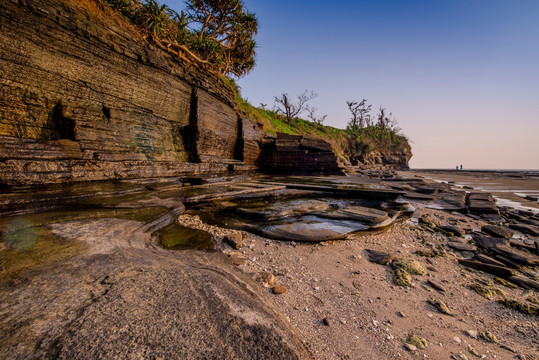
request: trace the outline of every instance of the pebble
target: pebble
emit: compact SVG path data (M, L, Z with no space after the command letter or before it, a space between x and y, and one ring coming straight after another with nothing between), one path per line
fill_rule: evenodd
M286 286L274 286L273 289L273 293L276 294L283 294L288 292L288 290Z
M243 243L243 234L241 233L233 233L226 235L223 239L224 242L229 245L233 248L235 249L239 249L242 247Z
M406 314L401 311L397 312L397 315L403 318L406 318L407 316Z
M275 278L273 274L270 272L262 271L252 275L255 280L256 281L260 282L265 287L273 287L274 285Z
M466 329L465 334L468 336L474 339L477 339L479 334L478 335L478 331L474 330L467 330Z
M405 349L411 352L413 352L417 351L417 347L413 345L406 343L405 342L404 347Z
M453 340L454 341L459 344L463 341L458 337L454 337Z
M326 319L325 317L322 321L324 325L329 327L330 325L331 327L332 323L330 319L326 317Z

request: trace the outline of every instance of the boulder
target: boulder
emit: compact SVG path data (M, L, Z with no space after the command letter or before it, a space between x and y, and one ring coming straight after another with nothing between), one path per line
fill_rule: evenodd
M491 194L487 193L470 193L467 197L467 205L468 211L478 214L499 214L499 210L495 203L493 198Z

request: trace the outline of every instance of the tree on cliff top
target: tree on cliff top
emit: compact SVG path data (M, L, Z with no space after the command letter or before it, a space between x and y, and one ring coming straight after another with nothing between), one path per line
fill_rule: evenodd
M310 93L306 89L302 94L297 95L297 102L294 102L287 93L282 93L280 97L274 96L274 99L276 112L281 114L285 116L289 124L291 124L294 117L296 117L307 108L307 102L316 97L316 93L312 92Z
M348 127L354 130L360 129L366 126L370 126L371 119L370 112L373 105L367 105L367 101L368 100L364 99L360 102L356 101L345 101L352 115L348 124Z
M212 69L221 75L234 75L238 77L246 75L255 65L255 54L256 43L253 38L257 34L258 26L258 21L254 13L245 10L241 0L186 0L185 9L179 14L165 5L161 5L155 0L101 0L120 13L126 19L138 26L144 36L163 49L179 57Z
M216 65L221 74L232 74L240 77L248 73L255 66L255 50L256 44L253 38L258 32L258 20L254 13L244 10L242 1L238 0L186 0L186 12L189 25L193 35L190 42L191 46L204 58Z

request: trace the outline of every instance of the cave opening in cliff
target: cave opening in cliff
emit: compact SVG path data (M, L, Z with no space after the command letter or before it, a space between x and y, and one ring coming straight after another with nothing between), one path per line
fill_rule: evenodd
M189 125L185 126L181 129L181 134L185 149L187 152L188 161L192 163L201 163L200 158L198 153L198 149L197 145L199 133L198 128L198 98L197 91L195 87L192 88L190 102Z
M64 116L64 108L60 100L54 107L50 115L53 125L59 139L65 139L73 141L76 141L75 122L73 119Z
M243 161L244 159L244 149L243 128L243 122L242 120L239 116L237 119L237 123L236 140L234 146L234 159L237 160Z

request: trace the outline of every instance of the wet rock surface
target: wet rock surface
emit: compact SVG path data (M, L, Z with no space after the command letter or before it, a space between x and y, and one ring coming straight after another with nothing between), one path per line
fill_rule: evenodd
M55 357L59 358L131 356L136 357L197 358L201 353L206 358L305 358L334 359L349 358L409 358L426 355L430 358L444 358L470 345L479 354L497 354L499 359L512 354L506 347L531 355L530 344L539 343L533 325L536 315L537 267L532 253L536 243L531 235L516 232L511 239L493 237L480 231L487 221L473 213L428 208L438 200L416 200L416 214L411 215L404 200L387 201L387 187L375 179L365 178L353 186L347 178L258 178L188 179L156 183L130 183L96 191L95 186L71 191L41 190L34 215L27 207L33 202L23 195L0 195L1 210L19 209L21 215L3 218L2 274L0 295L7 306L0 313L2 332L8 334L8 341L1 344L0 352L28 358ZM209 234L211 246L208 250L165 250L162 230L175 223L180 227ZM463 333L474 326L479 333L489 330L500 339L498 343L472 342ZM410 334L416 334L430 344L423 349L402 346ZM517 223L515 214L528 221L533 215L519 214L500 208L500 217L506 222ZM275 241L261 235L260 229L281 227ZM241 235L243 243L239 250L225 242L225 237ZM359 184L362 192L382 193L386 200L357 197ZM14 268L14 256L35 255L22 267ZM14 246L36 248L48 261L32 252L17 252ZM58 199L50 211L46 211L47 197ZM414 188L419 181L396 180ZM445 187L438 187L437 196L451 192ZM526 338L511 329L517 326L527 333ZM356 209L357 217L347 216L346 209ZM35 246L27 239L34 234L39 236ZM307 182L308 190L295 186L302 181ZM377 226L390 220L381 234ZM407 222L405 213L414 217ZM35 307L38 293L40 305Z

